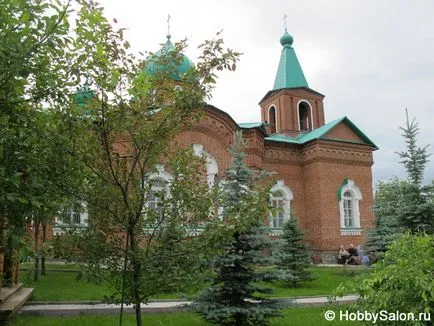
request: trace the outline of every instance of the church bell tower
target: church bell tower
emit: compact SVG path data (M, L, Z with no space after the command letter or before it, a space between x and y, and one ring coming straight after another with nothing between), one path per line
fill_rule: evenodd
M325 124L323 103L324 95L309 88L308 84L293 47L294 38L286 31L280 39L282 49L279 64L274 83L273 89L268 92L260 102L262 121L266 123L269 134L281 133L291 137L295 137L302 133L311 131Z

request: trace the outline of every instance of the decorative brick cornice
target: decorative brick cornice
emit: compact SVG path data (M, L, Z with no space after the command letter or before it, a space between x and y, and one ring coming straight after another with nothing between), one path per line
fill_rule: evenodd
M264 161L266 161L269 163L277 163L281 162L294 163L302 163L302 156L299 150L295 149L287 148L266 148L265 150Z
M316 142L302 150L303 162L307 164L319 161L336 162L343 162L352 163L358 165L364 165L371 166L373 163L372 149L366 146L351 144L335 144L331 145L324 142Z

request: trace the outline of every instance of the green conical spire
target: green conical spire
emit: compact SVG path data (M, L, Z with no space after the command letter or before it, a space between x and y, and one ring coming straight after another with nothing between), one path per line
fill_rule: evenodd
M281 43L283 47L280 59L279 65L274 84L273 90L281 89L285 88L302 87L309 87L294 50L292 47L292 44L294 40L285 28L285 32L280 39L280 43Z

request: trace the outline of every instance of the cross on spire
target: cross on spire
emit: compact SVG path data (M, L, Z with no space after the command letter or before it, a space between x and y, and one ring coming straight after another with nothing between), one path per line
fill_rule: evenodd
M171 18L170 14L168 14L167 21L167 35L170 35L170 18Z
M285 31L287 30L287 14L284 14L283 19L284 23Z

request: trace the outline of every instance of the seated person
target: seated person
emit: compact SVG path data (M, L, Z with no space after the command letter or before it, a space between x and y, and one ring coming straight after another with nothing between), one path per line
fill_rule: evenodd
M369 258L365 253L362 247L359 245L357 248L357 253L360 258L360 260L361 264L365 265L369 264Z
M358 257L358 253L356 247L355 249L353 244L350 244L350 246L348 250L347 250L349 254L349 257L346 262L347 264L351 264L356 265L360 264L360 257Z
M345 264L346 260L350 257L350 255L347 250L345 250L343 245L341 245L338 254L338 263L341 264Z

